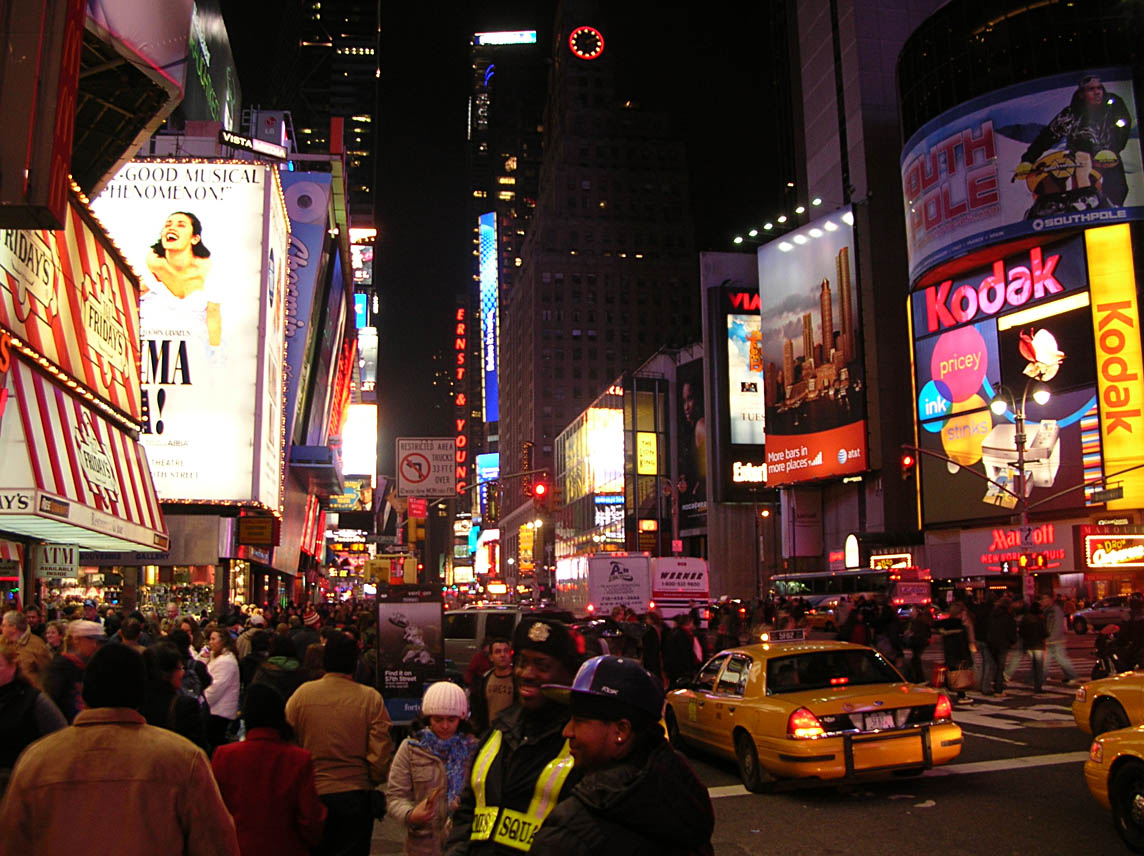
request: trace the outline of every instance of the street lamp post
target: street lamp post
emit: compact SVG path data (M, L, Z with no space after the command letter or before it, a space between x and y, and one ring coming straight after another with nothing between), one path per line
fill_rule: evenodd
M1019 408L1011 391L1003 386L999 387L998 393L991 403L991 410L998 415L1003 415L1010 406L1013 411L1017 471L1013 484L1019 518L1022 552L1031 546L1029 520L1026 462L1026 436L1025 425L1027 400L1030 388L1034 384L1031 378L1026 382ZM1039 405L1045 405L1050 399L1050 390L1042 383L1038 383L1033 389L1033 399ZM1025 597L1030 596L1032 585L1031 570L1026 566L1022 571L1022 592Z

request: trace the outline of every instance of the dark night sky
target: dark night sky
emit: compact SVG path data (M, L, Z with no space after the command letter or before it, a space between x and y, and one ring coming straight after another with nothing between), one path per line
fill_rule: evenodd
M383 451L394 436L449 433L425 405L432 372L430 354L448 343L447 324L455 293L471 275L471 225L465 216L469 190L465 172L469 37L476 30L533 29L549 44L553 0L499 0L459 4L382 0L382 31L378 185L379 241L374 272L381 300L379 374ZM749 4L728 0L627 0L607 4L610 19L606 50L622 52L625 77L645 107L670 111L687 144L697 248L731 249L731 235L777 212L786 178L773 170L772 137L765 130L775 120L766 100L779 82L765 81L763 29L769 26L769 2ZM271 107L274 82L258 79L277 40L275 17L261 0L224 0L231 40L247 104L256 98Z

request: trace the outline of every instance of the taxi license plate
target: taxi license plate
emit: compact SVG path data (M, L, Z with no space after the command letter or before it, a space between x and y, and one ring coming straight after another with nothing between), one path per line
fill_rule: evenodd
M895 724L893 712L877 712L865 714L865 730L869 731L874 730L894 729Z

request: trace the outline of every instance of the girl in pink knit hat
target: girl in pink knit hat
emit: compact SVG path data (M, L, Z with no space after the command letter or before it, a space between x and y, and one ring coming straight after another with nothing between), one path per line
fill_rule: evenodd
M387 791L388 813L406 827L405 853L409 856L436 856L442 852L449 833L451 815L459 803L461 792L468 778L477 743L468 726L468 702L463 688L448 681L439 681L426 688L421 707L422 719L429 724L404 740L396 752L388 777Z

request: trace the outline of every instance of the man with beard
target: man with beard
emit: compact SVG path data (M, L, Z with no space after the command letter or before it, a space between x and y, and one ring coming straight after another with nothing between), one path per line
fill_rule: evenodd
M542 686L549 683L569 684L582 659L575 639L564 624L549 618L524 618L513 636L514 668L519 700L500 714L478 750L469 780L453 818L454 825L446 851L451 856L474 856L478 854L518 854L531 850L532 839L560 797L566 796L578 780L567 741L562 733L569 719L568 709L544 696Z

